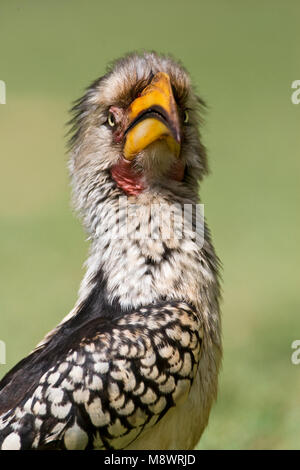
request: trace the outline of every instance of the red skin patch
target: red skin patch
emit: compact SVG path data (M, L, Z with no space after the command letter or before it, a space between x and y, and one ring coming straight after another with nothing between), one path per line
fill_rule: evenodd
M145 187L142 181L142 176L135 171L132 167L132 163L122 158L121 158L119 162L111 168L111 174L113 178L116 182L118 186L122 189L129 195L137 195L141 193L145 188Z
M119 162L111 168L111 173L112 177L116 182L119 187L128 195L137 195L141 193L146 187L145 183L141 174L136 172L132 166L131 162L121 158ZM184 177L184 172L185 168L182 162L178 161L172 168L169 175L169 178L178 181L182 181Z

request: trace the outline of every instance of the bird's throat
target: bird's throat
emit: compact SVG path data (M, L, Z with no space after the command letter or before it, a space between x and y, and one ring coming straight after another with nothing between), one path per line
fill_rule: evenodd
M117 184L126 194L131 195L137 195L141 193L146 187L146 182L144 176L133 167L132 162L128 161L122 158L118 163L111 168L111 175ZM185 168L181 161L172 166L168 175L168 178L179 182L183 180Z
M141 193L145 189L145 185L143 181L143 177L132 167L132 163L125 160L126 159L121 159L118 163L111 168L111 173L112 177L116 182L119 187L124 190L125 193L129 195L137 195Z

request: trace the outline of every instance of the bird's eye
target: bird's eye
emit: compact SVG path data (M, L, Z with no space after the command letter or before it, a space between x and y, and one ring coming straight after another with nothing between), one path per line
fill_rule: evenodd
M183 123L186 124L189 122L189 114L187 110L184 111L183 119Z
M107 121L110 127L114 127L116 124L116 122L114 114L111 112L109 112L108 115L108 117Z

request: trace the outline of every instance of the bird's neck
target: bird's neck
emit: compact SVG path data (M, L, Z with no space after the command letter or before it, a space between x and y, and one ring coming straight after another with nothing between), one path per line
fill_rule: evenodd
M203 315L203 320L209 325L213 322L218 324L218 262L209 238L209 234L203 234L204 238L199 240L195 239L193 230L184 231L182 237L175 236L174 229L180 225L182 214L181 209L186 200L172 197L171 193L142 193L137 196L125 196L108 174L103 174L102 185L93 192L85 179L82 185L86 192L82 199L90 210L85 212L85 222L90 230L90 253L86 263L86 272L81 284L77 301L73 309L62 321L38 346L46 345L56 332L73 320L80 323L101 315L108 317L117 313L119 315L149 304L153 305L165 300L176 301L180 300L194 304ZM166 209L172 205L174 223L166 237L164 235ZM159 218L151 212L152 206L164 206ZM152 236L143 236L143 224L146 220L144 227L152 227ZM128 204L138 207L128 216ZM213 317L209 316L210 309L216 313ZM190 201L194 207L195 201Z
M108 301L118 300L123 308L139 307L162 299L185 298L197 300L199 277L201 270L204 275L211 276L208 269L203 267L200 260L201 240L195 238L194 227L183 230L182 226L184 222L183 205L189 202L191 207L196 205L191 201L175 199L169 193L147 192L129 196L117 191L113 193L115 197L108 197L97 205L91 213L91 217L93 228L90 256L87 262L87 271L82 283L80 291L80 301L88 297L95 285L99 271L105 282Z

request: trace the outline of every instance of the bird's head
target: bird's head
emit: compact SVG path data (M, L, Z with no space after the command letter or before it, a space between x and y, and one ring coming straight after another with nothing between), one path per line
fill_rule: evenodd
M125 194L134 195L161 188L166 188L175 192L186 191L186 194L197 194L198 182L207 171L207 164L205 150L199 138L200 109L203 103L196 95L192 87L189 75L182 66L169 57L146 52L141 54L131 54L115 62L107 74L96 81L88 88L85 95L77 101L73 109L73 136L71 140L72 153L70 167L78 205L83 209L83 202L92 192L104 190L109 179Z

